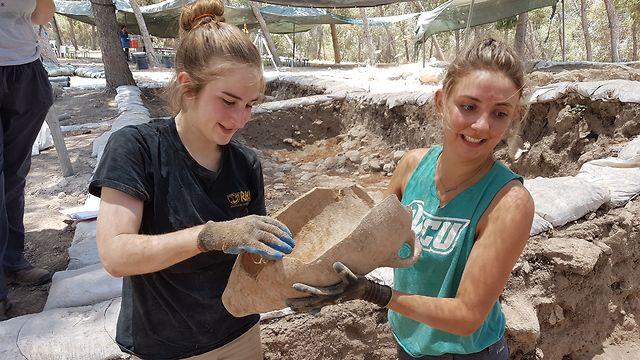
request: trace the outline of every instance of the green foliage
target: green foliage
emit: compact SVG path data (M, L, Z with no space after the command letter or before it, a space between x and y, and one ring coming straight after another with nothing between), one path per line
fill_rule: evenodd
M640 23L640 0L616 0L615 5L619 10L628 14L631 18L631 19L637 23Z
M498 20L495 24L497 30L508 30L515 29L517 25L517 16L513 16L513 17L506 18L501 20Z

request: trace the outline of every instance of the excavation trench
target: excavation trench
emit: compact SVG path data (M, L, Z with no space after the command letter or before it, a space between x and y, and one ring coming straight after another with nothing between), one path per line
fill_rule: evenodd
M636 199L622 207L602 206L595 212L568 224L532 237L512 274L501 300L508 319L507 334L513 358L577 359L592 358L609 346L622 346L639 341L636 320L640 306L640 281L636 275L640 253L640 202ZM380 101L349 95L322 100L323 90L279 80L268 85L269 111L258 111L238 136L263 155L269 212L274 211L314 186L353 181L379 195L402 152L412 148L430 146L440 140L440 126L431 104L401 104L391 108ZM594 100L571 93L551 102L533 104L521 127L521 153L517 160L511 160L506 143L499 145L497 156L526 178L573 176L586 161L615 155L622 146L640 132L640 104ZM266 359L395 359L395 345L386 321L386 311L358 301L335 307L328 307L318 316L299 314L264 321L262 333ZM306 105L295 105L298 98L315 99Z

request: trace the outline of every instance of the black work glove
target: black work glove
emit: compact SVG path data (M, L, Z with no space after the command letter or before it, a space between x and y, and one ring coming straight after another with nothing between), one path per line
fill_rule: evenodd
M332 267L338 274L342 280L340 283L325 287L315 287L305 284L297 283L293 284L293 288L300 292L309 294L312 296L301 298L293 298L287 299L286 303L293 310L301 312L314 312L324 306L335 304L357 299L364 300L375 304L381 307L385 307L391 299L392 293L392 289L388 286L376 283L368 279L361 275L356 275L346 266L340 262L335 262Z

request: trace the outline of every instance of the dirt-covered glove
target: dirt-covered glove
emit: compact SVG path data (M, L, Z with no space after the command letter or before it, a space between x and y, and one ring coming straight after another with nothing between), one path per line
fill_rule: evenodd
M272 260L281 260L283 255L291 253L295 243L289 230L286 226L277 220L266 216L250 215L245 217L237 218L229 221L217 222L208 221L198 235L198 246L201 251L221 251L231 254L238 254L242 252L254 253Z
M301 298L291 298L286 301L288 306L293 310L301 312L308 312L315 311L324 306L343 302L358 299L364 300L375 304L381 307L385 307L391 299L392 295L392 289L388 286L376 283L360 275L356 275L346 266L340 262L335 262L332 267L338 274L342 280L340 283L325 287L314 287L309 285L298 283L293 284L293 288L298 291L309 294L312 296Z

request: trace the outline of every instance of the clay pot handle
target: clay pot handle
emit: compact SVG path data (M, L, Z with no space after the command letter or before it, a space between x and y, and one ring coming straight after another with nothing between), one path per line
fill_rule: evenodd
M407 267L412 265L417 262L420 257L422 250L422 248L419 243L415 236L414 237L412 231L412 237L405 242L407 244L411 247L412 253L411 257L404 258L400 258L396 252L395 256L389 260L384 266L396 268L399 267Z

